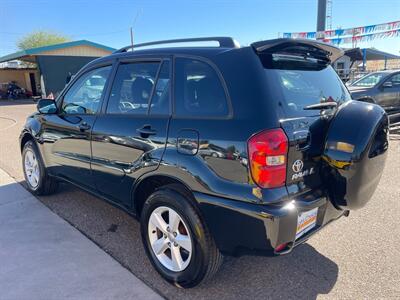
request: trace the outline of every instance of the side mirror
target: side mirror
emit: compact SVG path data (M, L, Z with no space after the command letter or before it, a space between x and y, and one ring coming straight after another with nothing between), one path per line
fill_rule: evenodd
M392 82L390 81L386 81L388 82L383 83L382 87L385 88L392 88L393 86Z
M52 99L41 99L38 101L37 108L37 109L40 113L45 114L55 114L57 111L57 107L55 101Z

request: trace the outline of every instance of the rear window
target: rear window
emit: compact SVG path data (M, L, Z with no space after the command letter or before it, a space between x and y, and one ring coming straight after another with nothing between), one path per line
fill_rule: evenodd
M276 92L280 100L279 105L283 107L286 116L292 117L305 116L316 113L316 111L310 111L304 110L305 107L314 104L325 102L330 102L334 101L340 104L351 99L350 95L335 71L329 65L313 67L313 61L308 64L303 61L301 65L283 64L281 68L265 68L266 78L270 81L272 86L277 88Z

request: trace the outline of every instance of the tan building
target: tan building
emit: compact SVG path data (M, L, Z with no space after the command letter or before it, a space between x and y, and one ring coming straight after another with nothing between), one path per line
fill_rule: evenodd
M27 64L6 65L0 68L0 83L13 82L35 95L39 95L45 97L51 93L56 96L64 87L69 77L79 71L79 69L90 61L99 57L111 54L115 49L110 47L85 40L75 41L35 48L25 50L0 57L0 63L4 63L14 61L21 61Z
M370 71L375 71L387 69L388 70L400 69L400 59L392 59L390 60L386 60L388 61L383 60L367 61L366 66L367 70Z
M0 83L15 82L19 86L32 93L32 85L31 81L38 82L40 81L40 78L36 68L31 68L9 67L0 68Z

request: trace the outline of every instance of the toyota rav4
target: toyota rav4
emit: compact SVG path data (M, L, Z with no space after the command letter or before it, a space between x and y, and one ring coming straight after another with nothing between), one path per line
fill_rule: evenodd
M216 274L224 255L255 253L262 255L282 255L290 252L328 224L356 209L363 207L371 198L378 184L384 167L388 146L388 119L384 110L375 104L352 101L348 91L330 65L343 51L333 46L310 40L277 39L257 42L242 48L230 37L214 37L153 42L126 47L108 56L94 60L81 69L55 101L43 99L38 102L38 112L29 117L20 137L24 173L29 190L36 195L55 193L59 180L70 182L120 207L140 219L142 240L148 256L156 270L168 281L180 287L192 287ZM204 46L209 41L219 46ZM175 45L155 48L160 44Z

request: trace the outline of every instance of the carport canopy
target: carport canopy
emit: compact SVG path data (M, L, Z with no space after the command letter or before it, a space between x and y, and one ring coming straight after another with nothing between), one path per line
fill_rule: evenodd
M400 59L400 56L399 56L386 52L371 48L366 48L362 49L358 48L355 48L351 49L345 50L345 55L349 57L353 61L361 61L365 60L366 61L385 60L396 59Z
M87 63L97 58L111 54L115 49L107 46L85 40L80 40L63 43L40 47L23 50L1 57L0 58L0 63L17 60L36 64L34 79L33 77L31 81L32 90L37 87L40 88L42 96L47 96L51 94L56 95L64 88L66 83L71 76L79 71Z
M106 55L112 53L115 49L104 45L85 40L79 40L75 41L69 42L46 46L28 49L9 54L2 57L0 57L0 63L15 60L27 61L35 64L37 56L46 55L53 55L76 56L87 56L98 57Z

